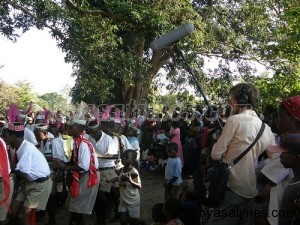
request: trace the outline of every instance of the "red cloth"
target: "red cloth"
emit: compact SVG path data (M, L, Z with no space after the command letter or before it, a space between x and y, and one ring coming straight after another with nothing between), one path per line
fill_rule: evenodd
M299 119L300 119L300 95L296 96L293 96L286 99L282 101L282 104L287 111L296 118Z
M82 134L81 136L75 139L74 140L74 147L73 162L77 164L78 164L78 157L79 147L82 142L88 143L87 144L89 148L91 157L90 160L89 177L88 188L92 187L97 184L99 183L99 181L97 177L97 169L95 165L94 150L93 145L85 138L84 138ZM73 179L70 190L73 197L78 197L79 193L79 171L73 171L72 174Z
M5 204L6 204L8 208L8 201L10 194L10 183L9 178L8 161L6 149L6 148L1 140L0 143L0 177L2 177L3 181L4 191L4 195L3 199L0 200L0 206L4 205Z

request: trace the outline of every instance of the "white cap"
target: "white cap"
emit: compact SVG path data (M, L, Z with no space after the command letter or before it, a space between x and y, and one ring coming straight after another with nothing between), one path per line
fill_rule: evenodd
M86 120L80 119L74 119L67 122L69 125L77 124L82 125L86 125Z

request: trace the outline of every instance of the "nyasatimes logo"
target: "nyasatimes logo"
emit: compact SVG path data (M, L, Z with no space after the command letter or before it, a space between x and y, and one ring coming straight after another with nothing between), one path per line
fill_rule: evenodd
M209 107L205 106L202 111L198 111L194 105L188 104L182 104L164 105L164 110L153 109L146 99L141 99L138 103L135 99L131 99L128 104L102 104L98 106L99 111L101 117L101 114L105 113L110 115L110 117L114 117L117 111L122 118L126 118L127 120L134 119L141 116L149 120L156 121L164 121L168 120L177 121L181 118L191 120L196 120L203 121L203 119L212 122L216 121L220 118L227 118L236 113L235 107L242 108L247 107L248 109L252 109L251 105L243 106L236 105L233 107L229 105L225 104L211 106ZM240 119L247 120L251 120L252 117L245 113ZM95 105L91 104L87 104L91 108L95 108ZM104 120L102 116L102 120Z

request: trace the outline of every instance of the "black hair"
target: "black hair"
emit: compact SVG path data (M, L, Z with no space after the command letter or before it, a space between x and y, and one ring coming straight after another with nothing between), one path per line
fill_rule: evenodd
M49 125L48 131L53 134L53 135L56 139L59 135L59 129L54 123L53 125Z
M95 126L99 123L95 120L93 120L89 122L88 125L89 126Z
M179 200L175 198L171 198L169 199L165 202L164 207L165 211L169 218L170 219L174 219L178 217L182 211L182 208L180 200Z
M137 152L136 151L132 149L129 149L123 152L125 153L122 154L128 154L132 157L133 161L135 161L137 157Z
M178 147L177 143L173 142L171 142L166 145L166 150L169 151L174 151L178 152Z
M86 125L78 124L76 123L74 124L78 130L82 132L86 129Z
M165 217L163 210L164 204L165 203L159 203L155 204L152 208L152 217L153 221L157 223L160 222L166 223L167 221L166 215Z
M177 121L172 121L172 126L176 128L180 127L179 126L179 122Z

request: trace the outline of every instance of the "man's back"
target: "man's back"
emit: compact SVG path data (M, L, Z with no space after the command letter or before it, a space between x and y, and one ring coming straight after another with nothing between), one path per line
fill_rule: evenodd
M253 110L246 110L241 113L230 117L226 123L222 134L213 148L211 155L214 160L223 158L223 161L230 164L236 158L253 142L261 127L262 122ZM232 191L241 196L247 198L253 198L256 194L256 187L255 164L260 154L270 145L275 143L275 139L270 127L266 125L264 132L258 141L250 151L233 167L229 171L229 177L227 185Z

